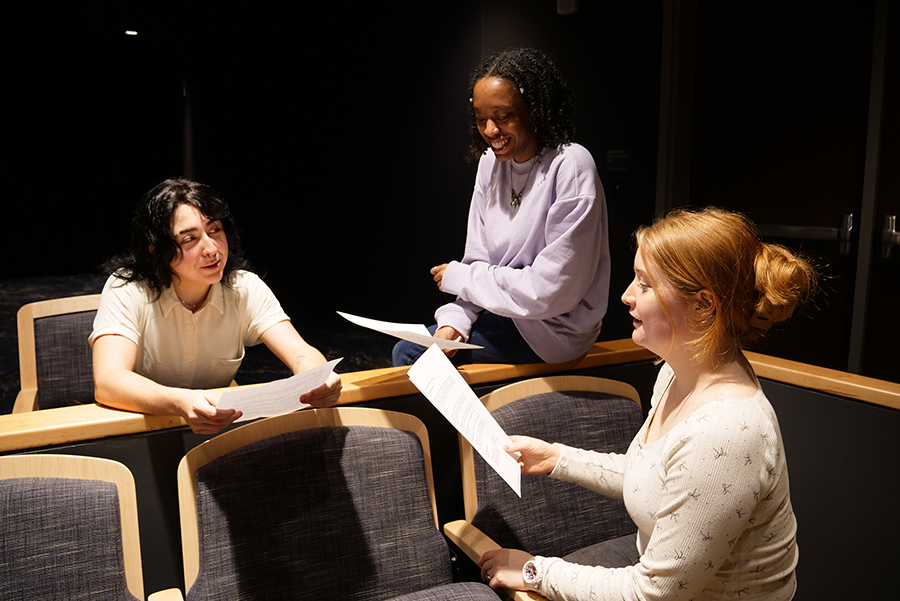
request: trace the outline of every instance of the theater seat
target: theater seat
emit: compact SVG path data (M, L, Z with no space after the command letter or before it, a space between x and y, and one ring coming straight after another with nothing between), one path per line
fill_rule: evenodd
M560 557L585 565L616 567L633 564L638 558L635 540L636 527L621 501L608 498L577 485L544 477L523 476L520 499L484 461L464 438L460 437L462 473L466 519L445 524L444 532L474 562L487 550L502 548L522 549L533 555ZM599 451L624 453L643 421L639 397L634 388L622 382L585 376L555 376L521 381L498 389L482 397L482 401L504 430L511 435L526 435L575 447ZM532 593L519 593L516 598L529 599L542 598Z
M178 472L187 601L249 598L378 600L383 599L498 599L493 591L481 583L454 583L449 547L438 529L428 437L423 423L410 415L365 408L334 408L302 411L255 422L219 435L186 453Z

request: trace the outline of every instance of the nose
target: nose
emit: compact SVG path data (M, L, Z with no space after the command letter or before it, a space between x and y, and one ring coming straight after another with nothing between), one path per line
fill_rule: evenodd
M212 257L218 252L218 248L214 240L208 235L204 233L203 238L203 255L208 257Z
M630 307L634 306L634 299L633 288L636 282L632 281L623 293L621 297L622 302Z
M485 121L484 134L487 136L493 136L499 133L499 129L496 124L492 119L488 119Z

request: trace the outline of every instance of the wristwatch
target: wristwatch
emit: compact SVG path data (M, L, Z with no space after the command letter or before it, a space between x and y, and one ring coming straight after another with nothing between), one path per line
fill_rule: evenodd
M528 561L524 564L522 573L525 585L531 590L539 591L540 590L544 574L543 557L535 556L533 559Z

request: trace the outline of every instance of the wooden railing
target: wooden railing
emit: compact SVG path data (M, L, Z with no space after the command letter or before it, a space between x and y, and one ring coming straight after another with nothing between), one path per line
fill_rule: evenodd
M174 416L152 416L114 409L97 404L91 404L0 416L0 452L12 451L158 430L188 425L182 418ZM595 344L586 357L565 364L529 364L525 365L489 364L468 365L460 368L460 372L469 384L506 380L638 361L653 358L649 352L627 339ZM408 366L361 371L341 374L343 388L339 404L344 405L411 394L415 394L417 390L407 377Z
M182 418L173 416L151 416L118 410L95 404L0 416L0 453L177 427L188 425ZM892 383L760 354L748 352L747 357L760 377L900 410L900 384ZM567 372L652 359L654 355L627 339L597 343L584 358L564 364L533 364L521 365L499 364L475 364L461 367L460 372L468 383L472 385ZM345 405L412 394L418 392L407 377L407 366L354 372L342 374L343 390L339 405Z

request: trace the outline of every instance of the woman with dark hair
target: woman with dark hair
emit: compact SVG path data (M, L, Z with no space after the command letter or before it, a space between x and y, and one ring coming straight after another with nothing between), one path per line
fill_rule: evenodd
M458 298L435 312L437 324L429 330L437 337L470 342L485 348L457 353L453 362L561 363L583 356L596 340L607 306L610 269L605 198L594 161L587 150L573 141L574 96L552 61L538 50L524 48L501 52L488 58L475 70L469 84L473 140L469 155L480 160L469 215L464 259L432 267L431 274L439 289ZM426 349L403 340L394 347L393 365L412 364Z
M110 275L104 287L91 336L96 400L106 405L149 414L181 415L196 433L216 433L240 417L239 411L217 409L218 395L207 389L228 387L242 361L245 346L265 343L295 374L326 361L322 354L301 338L269 288L248 269L228 206L209 187L187 179L168 179L147 192L135 210L130 251L109 261L107 268ZM333 373L325 384L298 399L318 407L334 406L341 392L340 377Z
M818 274L810 263L781 246L761 242L752 223L742 215L711 207L700 211L677 210L636 233L638 246L634 261L635 278L622 297L634 321L633 340L664 359L655 384L649 415L624 455L586 451L516 435L506 450L521 453L522 474L546 474L622 500L638 528L631 562L611 563L602 558L597 566L585 566L508 549L486 553L479 561L483 577L495 588L532 589L553 600L595 599L600 600L668 599L673 601L739 599L782 601L792 598L796 587L796 520L791 506L787 466L777 418L742 350L743 344L763 336L771 324L785 320L816 290Z

